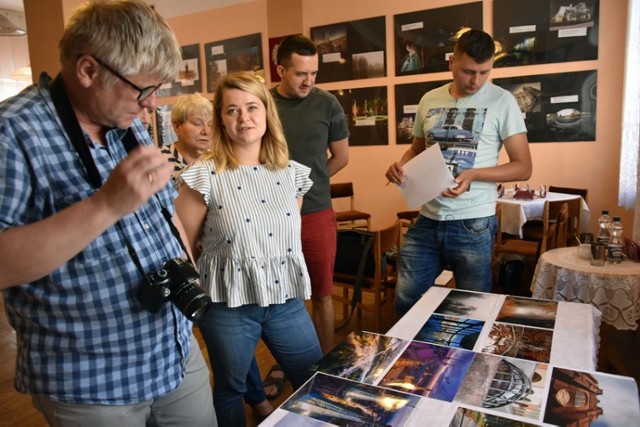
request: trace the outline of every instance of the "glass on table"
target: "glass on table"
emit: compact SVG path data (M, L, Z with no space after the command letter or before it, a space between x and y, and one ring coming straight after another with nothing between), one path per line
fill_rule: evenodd
M605 263L607 249L607 245L599 243L592 243L591 246L591 265L598 266L603 266Z
M539 190L539 197L542 198L546 198L547 194L547 186L546 186L543 184L541 184Z

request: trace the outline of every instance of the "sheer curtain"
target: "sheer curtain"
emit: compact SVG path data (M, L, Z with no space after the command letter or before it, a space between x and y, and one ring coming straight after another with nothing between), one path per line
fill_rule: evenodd
M635 209L633 233L633 240L640 241L640 200L638 196L640 163L638 163L639 151L640 129L640 57L638 53L640 49L640 0L628 0L628 13L625 74L623 98L622 133L618 204L628 209Z

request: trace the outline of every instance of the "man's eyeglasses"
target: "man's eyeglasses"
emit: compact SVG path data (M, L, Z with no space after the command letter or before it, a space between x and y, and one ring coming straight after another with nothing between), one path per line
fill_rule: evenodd
M146 99L159 89L163 84L141 88L126 78L114 69L96 57L92 56L95 61L104 68L106 69L121 80L139 92L137 99L138 101L142 101Z

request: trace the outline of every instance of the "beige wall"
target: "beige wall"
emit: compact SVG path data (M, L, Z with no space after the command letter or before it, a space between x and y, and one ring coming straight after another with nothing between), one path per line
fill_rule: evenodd
M627 236L631 234L632 214L617 206L617 180L621 131L621 108L627 0L601 0L600 7L599 60L591 61L495 69L491 74L494 78L521 75L542 74L595 69L598 73L597 133L595 142L549 143L530 144L534 165L533 175L529 181L533 185L550 184L588 188L591 217L590 228L594 229L600 210L607 208L615 215L621 215ZM334 181L353 181L358 195L358 208L373 213L374 227L382 227L394 220L396 211L406 209L398 190L392 186L385 187L384 172L392 160L399 159L407 146L395 146L394 119L390 114L390 145L386 147L353 147L350 152L351 158L349 166L334 177ZM374 0L346 2L338 0L327 0L320 2L304 0L303 12L305 34L309 34L310 27L382 15L387 17L387 42L388 74L393 75L393 15L412 11L465 3L465 1L425 1L397 0L393 2ZM448 79L450 73L435 73L424 75L380 78L353 82L353 87L388 85L388 106L395 105L393 84ZM485 31L491 33L493 1L484 0L483 5ZM346 85L341 82L323 86L332 89ZM500 161L507 161L503 150Z
M622 90L627 0L600 0L599 60L495 69L492 73L494 78L587 70L598 70L598 96L596 142L536 143L530 145L534 162L534 171L529 183L533 185L550 184L588 188L591 213L590 229L594 230L600 210L608 208L612 214L622 216L626 234L630 236L633 215L617 205ZM267 41L269 36L277 36L298 30L294 23L301 24L301 31L308 36L311 27L379 16L386 16L388 77L318 85L327 90L375 86L387 86L390 110L395 105L394 84L449 79L450 72L394 77L393 15L469 2L457 0L351 0L299 0L288 2L281 0L256 0L249 3L169 20L181 44L204 43L259 32L263 34L263 49L267 60ZM390 163L400 158L408 146L395 144L395 118L389 114L389 146L351 147L350 152L350 164L333 178L334 182L353 181L357 194L357 208L373 213L373 228L381 228L394 221L396 212L407 208L397 188L386 185L384 173ZM492 33L493 1L483 0L484 30ZM500 161L507 161L504 151ZM294 7L283 7L287 2ZM294 26L285 29L287 23ZM274 9L280 11L274 16Z
M600 0L599 60L495 69L492 73L494 78L587 70L598 70L598 96L596 138L595 142L542 143L530 144L535 167L529 183L536 186L541 183L588 188L591 213L590 227L593 231L600 210L608 208L613 215L620 215L625 226L625 235L631 236L633 214L617 206L622 91L627 7L627 0ZM237 5L169 19L181 45L199 43L203 60L205 43L261 32L264 61L268 61L268 38L299 31L308 35L310 27L378 16L386 16L388 77L318 85L328 90L387 85L389 109L395 105L394 84L449 79L449 72L394 77L393 15L469 2L462 0L350 0L255 0ZM381 228L393 222L397 211L407 209L398 190L392 186L385 186L384 172L390 163L400 158L407 147L395 145L395 119L390 113L389 124L389 146L351 147L349 165L333 178L334 182L353 181L357 194L357 208L373 213L373 228ZM40 47L31 47L31 20L30 25L30 44L32 66L36 64L33 56L53 50L57 53L57 37L54 42L51 34L41 41ZM484 30L492 33L493 0L483 0ZM47 0L24 0L29 21L29 5L38 5L41 9L54 2ZM62 13L66 20L70 7L79 4L80 0L62 0ZM173 103L175 98L164 98L159 103ZM502 152L500 161L507 161ZM39 13L51 20L50 15ZM42 69L53 68L49 64ZM61 13L58 5L56 13Z

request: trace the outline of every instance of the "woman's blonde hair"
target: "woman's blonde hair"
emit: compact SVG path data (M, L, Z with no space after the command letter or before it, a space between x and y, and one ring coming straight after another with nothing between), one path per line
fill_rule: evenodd
M224 91L231 89L238 89L251 94L259 98L265 107L266 113L266 131L262 138L259 161L268 167L274 169L282 169L288 165L289 153L284 134L275 103L269 91L259 77L247 72L235 72L223 76L217 86L213 101L214 110L212 136L212 150L205 155L205 159L213 159L218 173L228 168L234 169L240 164L233 152L231 142L223 125L221 109Z
M171 109L171 119L172 123L176 122L179 124L184 124L188 119L190 113L194 112L201 113L206 116L212 116L213 110L212 102L196 91L195 93L191 94L181 95Z

